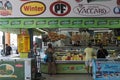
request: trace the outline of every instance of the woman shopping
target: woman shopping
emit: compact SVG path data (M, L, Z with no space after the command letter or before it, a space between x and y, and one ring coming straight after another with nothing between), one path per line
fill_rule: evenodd
M53 49L51 42L50 44L49 42L48 47L45 52L46 56L47 54L47 60L48 68L48 72L51 76L52 75L56 74L56 68L55 63L55 59L53 55L54 53L54 47Z

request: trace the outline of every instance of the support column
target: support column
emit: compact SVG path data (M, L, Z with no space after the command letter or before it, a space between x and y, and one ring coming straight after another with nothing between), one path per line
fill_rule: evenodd
M2 42L3 46L3 53L5 53L5 32L3 32Z
M5 44L11 45L10 44L10 33L6 32L8 33L5 33Z
M28 30L30 37L30 50L33 49L33 29L32 28L28 29Z

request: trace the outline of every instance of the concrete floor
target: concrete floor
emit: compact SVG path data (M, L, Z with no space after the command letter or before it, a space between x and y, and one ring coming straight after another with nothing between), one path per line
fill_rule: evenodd
M51 75L46 74L42 74L42 77L45 77L47 79L40 79L43 80L93 80L91 76L87 74L60 74L49 76Z

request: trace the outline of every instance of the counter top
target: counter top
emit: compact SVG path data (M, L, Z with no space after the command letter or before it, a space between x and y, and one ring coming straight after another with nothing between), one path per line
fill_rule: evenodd
M54 62L62 64L67 63L77 64L81 63L84 64L86 62L84 61L76 61L68 60L64 61L60 60L57 60ZM41 63L45 63L43 60Z

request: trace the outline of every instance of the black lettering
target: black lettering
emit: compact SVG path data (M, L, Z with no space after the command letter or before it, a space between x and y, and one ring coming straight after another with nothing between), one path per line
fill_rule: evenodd
M55 7L55 11L57 14L59 10L60 12L60 4L56 4Z
M61 13L64 13L66 10L66 5L62 4L61 5Z
M58 13L64 13L66 10L66 5L62 4L56 4L55 7L55 12Z

